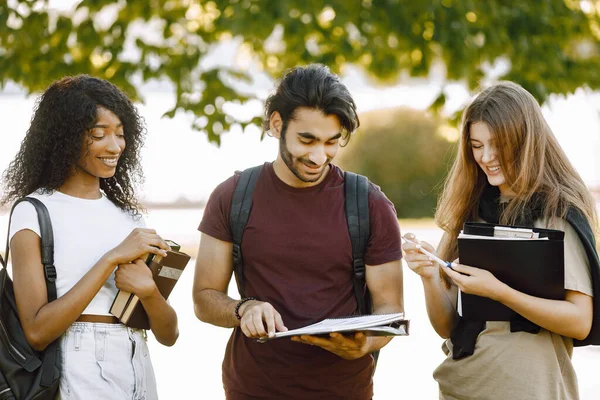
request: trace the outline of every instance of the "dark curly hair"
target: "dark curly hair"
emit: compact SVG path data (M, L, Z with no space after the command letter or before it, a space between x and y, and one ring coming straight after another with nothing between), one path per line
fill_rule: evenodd
M339 119L343 130L342 145L345 146L349 142L351 134L359 127L360 123L353 98L346 87L334 73L330 72L329 68L320 64L310 64L306 66L298 66L286 72L277 83L274 93L268 97L265 103L263 129L267 132L270 128L270 117L276 110L280 114L283 122L282 133L283 138L290 121L294 120L297 108L304 107L320 110L326 115L336 115Z
M124 93L114 85L102 79L86 75L78 75L71 77L65 77L51 84L39 98L36 105L30 126L15 158L3 174L4 195L0 202L3 205L36 191L49 193L59 188L72 173L72 168L82 154L83 138L97 120L97 107L101 106L114 113L123 124L126 146L120 157L114 176L106 179L100 179L100 188L106 196L110 200L121 209L139 217L143 209L136 199L133 188L143 181L143 175L140 165L139 151L142 146L146 130L144 123L136 108Z

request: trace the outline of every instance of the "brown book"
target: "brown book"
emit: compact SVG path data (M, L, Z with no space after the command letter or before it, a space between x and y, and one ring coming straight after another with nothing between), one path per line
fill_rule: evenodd
M167 299L190 259L190 256L181 252L170 250L165 258L156 254L147 266L152 270L153 278L161 295ZM148 317L139 299L136 295L120 290L117 294L110 309L110 313L119 318L122 323L133 328L150 329Z

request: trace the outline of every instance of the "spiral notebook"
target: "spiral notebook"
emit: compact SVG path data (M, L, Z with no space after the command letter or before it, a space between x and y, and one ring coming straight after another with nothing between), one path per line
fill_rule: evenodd
M273 338L263 337L258 340L260 342L265 342L269 340L285 337L304 335L321 335L336 332L344 333L347 332L364 332L368 335L373 336L403 336L409 334L409 320L404 320L404 313L390 313L388 314L379 314L325 319L317 323L300 328L283 332L276 332Z

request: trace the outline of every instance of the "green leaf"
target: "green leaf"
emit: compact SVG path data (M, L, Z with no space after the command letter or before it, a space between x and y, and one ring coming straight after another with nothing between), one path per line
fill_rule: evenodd
M484 65L493 65L500 60L510 60L511 69L500 79L509 79L521 84L543 103L552 94L568 94L580 87L600 89L600 15L580 9L588 3L570 0L532 0L528 2L428 0L392 0L382 1L312 0L301 2L262 0L212 0L200 2L177 0L154 0L147 2L118 2L119 9L116 21L105 30L97 31L95 21L107 7L115 7L114 0L91 0L77 3L77 23L68 15L56 14L44 0L39 11L31 11L32 0L0 1L0 88L13 81L30 92L42 90L54 80L66 75L85 73L105 78L127 91L136 100L141 100L138 87L133 86L131 76L141 77L142 83L157 79L169 80L175 89L176 106L163 114L171 118L180 109L211 121L204 127L193 126L218 145L221 134L237 123L244 127L249 124L218 109L210 116L205 112L220 102L256 98L256 94L241 91L253 82L245 67L225 65L216 53L223 41L233 40L240 43L239 60L251 60L273 80L289 68L314 62L325 63L336 73L348 65L359 66L377 84L395 83L402 76L428 78L432 65L444 64L447 82L463 82L470 89L476 88L484 76ZM439 111L446 101L443 92L432 104L432 111ZM208 55L218 58L218 64L206 67ZM139 59L131 60L132 53L139 54ZM250 123L260 125L260 119L256 118Z

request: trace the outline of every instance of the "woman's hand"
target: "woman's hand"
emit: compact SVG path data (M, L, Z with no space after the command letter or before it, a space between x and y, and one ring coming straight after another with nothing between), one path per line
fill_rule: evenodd
M430 279L438 274L438 265L426 255L418 251L418 244L426 250L433 254L436 254L433 246L426 242L421 242L416 239L415 235L411 233L408 233L404 235L407 239L414 241L416 243L410 243L404 242L402 245L402 249L405 253L404 259L411 270L418 274L424 279Z
M134 260L146 254L151 253L165 257L170 248L166 242L152 229L136 228L116 247L107 253L112 264L117 265L130 263Z
M132 263L119 265L115 273L115 283L117 288L134 294L141 299L144 299L149 297L156 293L157 288L150 269L143 260L137 259Z
M499 280L490 272L486 270L456 263L452 263L452 269L444 269L444 271L452 280L461 291L467 294L471 294L489 298L493 300L499 301L503 291L507 286Z

